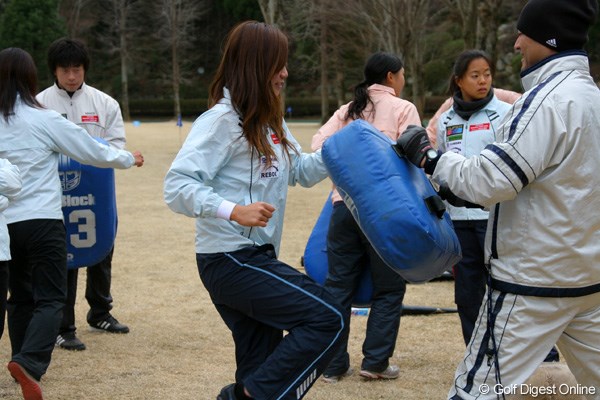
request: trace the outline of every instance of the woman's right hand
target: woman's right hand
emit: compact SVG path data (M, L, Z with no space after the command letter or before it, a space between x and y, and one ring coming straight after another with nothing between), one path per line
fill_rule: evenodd
M230 219L243 226L247 226L251 227L253 226L266 227L269 220L272 216L275 209L272 205L264 202L257 202L247 205L236 205L231 212Z
M135 151L131 153L134 157L134 165L138 167L139 167L143 166L144 162L144 158L140 151Z

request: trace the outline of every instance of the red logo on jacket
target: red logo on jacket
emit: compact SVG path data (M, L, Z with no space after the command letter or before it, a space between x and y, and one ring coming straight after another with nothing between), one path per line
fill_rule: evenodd
M97 123L99 122L99 118L98 115L82 115L81 118L81 122L84 123Z
M489 130L490 128L490 123L483 123L479 124L469 125L469 131L485 130Z

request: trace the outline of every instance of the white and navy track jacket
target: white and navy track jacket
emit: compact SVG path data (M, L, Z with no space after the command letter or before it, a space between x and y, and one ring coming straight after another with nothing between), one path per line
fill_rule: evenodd
M9 205L4 214L8 223L34 219L63 219L62 206L62 193L58 170L59 154L61 153L82 163L105 168L129 168L135 164L134 156L129 152L101 144L92 138L86 131L69 121L53 110L35 108L26 105L18 95L14 110L7 124L4 119L0 119L0 157L8 160L19 168L22 181L22 190Z
M452 107L441 115L438 121L437 136L438 150L443 152L452 151L467 157L477 155L489 144L495 141L495 134L500 125L502 118L510 109L511 105L494 97L480 110L476 112L467 120L458 115ZM488 218L488 212L477 208L456 207L446 203L447 210L452 220L484 220Z
M278 254L282 231L288 185L312 186L327 177L327 171L322 159L320 150L309 154L301 153L301 149L283 121L286 137L298 149L298 154L290 150L291 162L287 158L282 145L273 133L268 138L277 158L267 167L266 158L251 149L242 132L240 116L233 107L228 90L224 88L224 98L195 121L187 138L166 175L164 185L164 200L173 211L196 219L196 253L214 253L229 252L253 245L272 244ZM273 205L276 209L266 227L244 227L233 221L217 217L218 208L224 200L237 204L246 205L259 201Z
M557 53L522 72L522 82L526 92L514 105L497 134L496 142L486 147L480 155L468 158L452 152L443 153L431 178L438 183L446 183L457 196L491 209L486 240L486 252L491 264L492 287L506 292L538 296L581 296L600 291L600 144L600 91L590 76L587 54L581 50Z
M70 121L85 129L91 136L102 138L114 148L124 149L126 142L125 130L120 107L117 101L105 93L83 83L80 89L74 92L72 97L63 89L59 88L56 83L36 95L37 100L47 108L57 111Z

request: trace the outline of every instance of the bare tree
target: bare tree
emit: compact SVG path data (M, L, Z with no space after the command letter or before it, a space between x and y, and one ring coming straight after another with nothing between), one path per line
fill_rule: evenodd
M458 16L460 25L462 28L462 38L464 42L464 48L474 48L478 42L476 37L478 16L478 8L479 0L445 0L448 10L452 13Z
M357 12L365 22L371 35L371 40L375 41L375 46L380 50L401 55L404 53L404 41L401 36L406 34L399 25L401 21L402 4L403 0L359 0Z
M130 16L135 14L133 11L138 0L104 0L100 2L105 8L104 16L108 19L109 31L108 35L104 39L109 53L118 53L120 57L121 93L121 104L123 117L126 121L130 120L129 97L128 64L130 57L130 53L128 45L129 39L132 34L132 29L130 29L128 24Z
M424 41L431 17L435 14L432 9L432 0L360 0L362 5L365 18L378 43L379 49L403 56L409 78L407 82L411 93L413 102L421 114L423 112L425 100L424 71L422 67L425 63Z
M305 65L310 65L317 69L320 80L319 90L321 101L321 118L324 123L330 116L330 98L332 94L335 96L338 108L344 102L346 71L356 71L364 62L365 55L369 53L374 42L362 15L359 0L312 0L299 4L292 4L286 3L287 15L289 15L289 26L296 41L313 44L316 48L312 57L305 57Z
M259 6L265 22L269 24L277 26L281 26L283 21L282 17L281 12L280 0L258 0Z
M181 65L182 63L181 53L193 43L193 39L192 30L197 19L203 14L203 10L207 9L206 5L206 1L188 0L161 0L156 3L158 12L159 28L157 32L157 36L162 46L170 50L171 64L171 84L173 92L174 110L174 114L175 118L179 118L181 114L180 86L182 81Z
M91 1L89 0L63 0L60 4L60 9L61 13L65 18L67 29L68 37L73 38L80 37L83 32L91 26L89 24L90 20L82 18L82 12L90 5Z

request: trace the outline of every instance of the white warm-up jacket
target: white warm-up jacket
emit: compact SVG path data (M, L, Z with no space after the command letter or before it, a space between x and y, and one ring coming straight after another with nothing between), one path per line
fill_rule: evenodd
M488 146L479 155L468 158L452 152L443 153L431 178L438 183L444 183L459 197L491 209L486 240L486 254L491 265L492 287L506 292L537 296L581 296L600 291L600 123L600 91L590 75L587 54L582 51L559 52L522 72L522 83L526 91L506 116L503 124L497 133L496 142Z
M21 189L22 183L18 167L12 164L7 160L3 158L0 158L0 261L10 260L10 240L5 218L3 212L8 206L11 200L12 200L17 196Z
M26 105L18 95L14 110L7 124L4 118L0 119L0 157L8 160L19 168L22 180L22 190L4 212L8 224L33 219L63 219L62 207L62 193L58 170L59 154L64 154L82 163L105 168L129 168L135 164L134 156L129 152L101 144L91 137L86 131L69 121L53 110L35 108Z
M213 253L230 252L254 245L272 244L278 254L282 231L288 185L312 186L327 177L327 171L322 159L320 150L311 154L301 153L301 149L283 121L286 137L299 152L290 151L290 161L285 154L283 146L274 135L265 132L277 158L268 166L267 160L250 147L243 135L240 116L233 107L228 90L224 88L224 97L195 121L187 138L168 171L164 183L164 198L168 206L174 211L196 219L196 253ZM225 201L244 206L259 201L273 205L276 209L266 227L247 227L217 216L218 207Z
M83 83L81 87L70 96L67 92L55 83L37 95L37 100L46 107L58 112L72 122L85 129L91 136L101 138L107 142L113 147L124 149L126 142L125 130L120 107L117 101L105 93Z
M490 101L481 109L476 112L467 120L461 117L452 107L441 115L438 123L437 134L437 149L443 152L452 151L461 154L466 157L479 154L488 144L494 142L496 132L503 117L510 109L511 105L500 100L494 95ZM453 221L466 220L484 220L488 218L488 212L478 208L456 207L446 202L446 208Z

